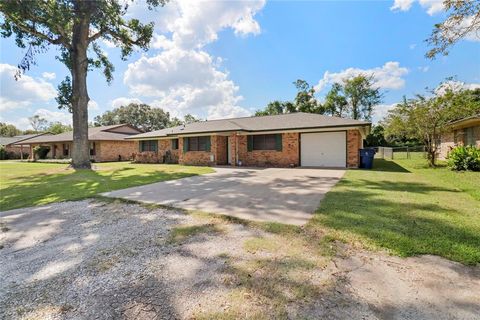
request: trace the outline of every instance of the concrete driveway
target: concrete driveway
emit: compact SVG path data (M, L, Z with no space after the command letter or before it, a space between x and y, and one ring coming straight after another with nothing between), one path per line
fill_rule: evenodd
M303 225L311 218L312 214L318 207L321 200L330 189L338 182L346 170L334 169L317 169L297 168L293 169L279 168L226 168L218 167L215 173L191 177L177 180L162 182L110 192L102 194L105 196L126 199L171 206L191 210L199 210L211 213L224 214L244 219L285 223L286 224Z

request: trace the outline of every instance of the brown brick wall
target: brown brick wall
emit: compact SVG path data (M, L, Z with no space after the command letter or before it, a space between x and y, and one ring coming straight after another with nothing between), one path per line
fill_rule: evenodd
M12 154L13 156L17 158L17 157L20 158L21 154L22 152L24 157L24 158L28 158L30 154L30 147L27 145L22 147L18 146L11 145L7 145L6 147L5 145L5 151Z
M438 159L446 159L450 150L456 146L460 145L464 145L465 142L464 129L460 129L444 133L441 137L441 140L438 152ZM475 141L475 145L480 148L480 126L473 126L473 134Z
M282 133L282 151L270 150L256 150L248 151L247 142L247 136L243 135L238 135L238 156L243 166L272 167L280 167L299 166L299 133Z
M211 147L210 152L202 151L193 151L183 152L183 138L179 138L179 164L188 165L215 165L216 163L215 161L211 162L211 155L214 155L216 150L216 140L217 136L211 136Z
M180 148L176 150L172 150L172 140L170 139L162 139L160 140L159 141L158 149L159 155L161 160L164 155L165 155L167 150L169 150L171 154L172 158L172 163L178 163L179 159L179 152Z
M219 165L226 165L227 163L227 137L225 136L215 136L215 144L216 164Z
M359 160L359 150L362 146L362 137L359 131L357 130L348 130L347 133L347 167L352 168L358 168L360 163Z
M138 143L134 141L95 141L96 151L96 155L93 157L95 161L99 162L110 161L118 161L119 155L120 155L122 160L132 160L133 156L138 150Z
M287 167L300 165L299 152L299 133L282 133L282 151L268 150L259 150L247 151L247 135L237 135L235 133L228 137L220 136L211 136L211 152L205 152L201 151L195 152L183 152L183 139L179 138L179 163L187 165L222 165L227 163L227 156L226 147L227 139L230 139L231 155L232 165L237 163L236 155L241 162L243 166L270 167ZM348 167L359 167L359 150L362 146L362 138L359 130L349 130L347 133L347 161ZM211 155L215 155L213 163L211 160Z

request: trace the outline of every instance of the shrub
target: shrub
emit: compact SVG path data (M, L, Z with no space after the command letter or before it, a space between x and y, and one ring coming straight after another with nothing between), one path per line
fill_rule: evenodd
M7 153L4 146L2 145L0 145L0 160L4 160L7 159Z
M453 170L459 171L466 170L476 171L480 171L480 148L473 146L457 146L451 150L448 156L448 166Z
M46 157L51 148L48 147L40 146L36 146L33 150L34 154L40 159L46 159Z

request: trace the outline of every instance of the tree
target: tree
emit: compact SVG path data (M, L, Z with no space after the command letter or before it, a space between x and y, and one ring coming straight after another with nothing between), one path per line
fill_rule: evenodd
M373 126L371 131L368 136L367 134L366 141L366 145L372 147L383 146L387 146L388 144L385 138L384 133L384 127L381 125L376 125L374 126Z
M342 85L338 83L333 83L332 87L325 97L325 101L323 105L323 113L332 115L333 116L341 117L345 115L347 111L348 101L347 103L346 97L342 94L343 89Z
M186 114L184 117L184 121L183 122L184 124L188 124L196 122L200 122L202 120L198 118L197 118L194 116L190 114Z
M45 131L46 131L53 134L58 134L66 132L72 131L73 129L71 125L67 125L63 124L62 123L57 121L58 122L53 122L49 123L49 124Z
M392 136L396 137L401 136L422 141L425 145L429 163L432 167L436 165L436 157L441 135L448 130L449 124L453 121L478 114L480 113L480 90L453 90L449 83L444 83L439 86L442 90L438 89L430 92L431 96L418 95L412 99L406 99L391 110L384 122L386 137Z
M48 125L48 121L38 115L34 115L34 116L28 118L29 121L34 131L35 132L39 132L46 131Z
M67 108L72 111L73 128L72 167L77 168L90 168L88 132L88 107L87 72L93 68L102 68L108 84L112 81L114 68L107 56L100 48L98 41L103 40L110 41L120 48L122 60L129 56L135 47L147 49L153 33L153 23L143 24L137 19L125 19L129 6L129 1L98 0L84 1L79 0L45 1L11 0L0 2L0 11L2 15L0 22L1 36L8 37L14 35L17 46L28 49L20 63L16 78L20 77L22 73L26 72L35 61L36 54L43 52L50 46L57 46L61 52L57 58L70 70L71 76L62 81L59 87L59 107ZM165 4L166 0L146 0L149 9ZM93 57L87 54L92 53Z
M179 126L183 124L183 121L176 117L175 117L171 119L168 124L168 127L174 127Z
M449 51L449 48L463 38L471 36L476 38L480 37L480 0L443 0L444 11L448 13L446 19L442 22L435 25L431 35L426 41L432 48L426 53L426 57L433 59L439 54L448 55Z
M281 114L285 113L285 103L277 100L276 100L269 103L268 103L267 107L263 110L256 111L255 116L275 115Z
M365 75L359 75L352 78L344 80L343 87L343 92L351 113L351 117L356 120L361 119L370 120L373 108L382 101L382 95L379 88L374 86L373 81L373 75L369 76Z
M169 124L169 113L159 108L153 108L146 104L131 103L126 106L122 106L106 112L94 118L94 126L102 126L120 124L128 124L133 126L146 132L166 128Z
M309 85L307 81L299 79L293 83L298 91L296 96L294 100L295 107L297 112L318 113L319 109L319 105L315 97L315 91L314 87Z
M361 74L359 75L345 79L340 83L334 83L326 96L325 102L323 106L323 113L325 113L341 117L346 116L350 117L356 120L362 119L370 121L372 112L375 106L381 103L383 96L379 88L374 85L374 75L369 75Z
M299 79L293 83L297 89L297 93L294 101L280 101L276 100L269 103L265 108L266 109L256 111L255 115L258 116L270 115L274 115L286 113L304 112L313 113L321 113L321 106L315 98L315 91L314 87L309 85L307 81Z
M21 130L20 130L14 126L14 125L1 122L0 123L0 136L7 137L11 137L22 134L21 133Z

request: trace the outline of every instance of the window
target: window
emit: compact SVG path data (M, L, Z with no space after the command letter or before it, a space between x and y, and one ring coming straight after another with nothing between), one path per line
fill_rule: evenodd
M474 129L473 127L469 127L464 129L464 142L466 146L471 145L475 145L474 133L473 129Z
M210 151L210 136L203 136L199 137L192 137L184 138L184 151Z
M171 139L171 149L173 150L177 150L179 147L179 140L177 139Z
M96 152L95 151L95 142L90 142L90 156L95 156Z
M63 149L63 156L67 156L65 157L69 156L69 144L64 144L62 145Z
M143 140L145 141L140 141L139 146L140 152L145 152L149 151L152 152L156 152L158 149L158 141L156 140Z
M268 134L266 135L252 135L248 136L247 140L248 146L248 151L257 150L273 150L282 151L282 134Z

